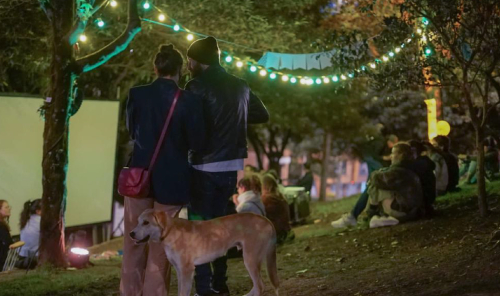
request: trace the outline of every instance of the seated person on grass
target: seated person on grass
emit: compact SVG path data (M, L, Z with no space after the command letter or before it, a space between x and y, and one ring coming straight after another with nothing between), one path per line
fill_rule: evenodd
M238 194L233 195L233 201L236 206L236 213L252 213L264 216L266 216L265 208L262 202L261 197L261 193L262 187L261 183L260 178L257 174L247 174L246 176L239 180L237 186Z
M458 160L456 156L449 151L450 145L450 139L445 136L438 136L431 140L431 144L436 148L437 148L440 153L443 157L446 163L448 172L448 182L446 192L452 192L459 190L458 186L459 180L459 169Z
M449 180L448 173L448 167L445 158L441 155L440 151L429 142L423 142L427 150L427 154L431 160L435 163L435 169L434 171L436 179L436 184L437 196L441 196L447 193L448 184Z
M374 172L370 178L368 186L370 210L372 214L376 213L381 215L374 215L370 222L370 228L394 225L403 222L417 219L420 216L423 206L422 188L418 176L413 172L414 166L411 147L407 144L403 143L398 143L393 147L391 155L391 166L387 169L385 169Z
M433 204L436 198L436 178L434 174L435 167L435 163L427 156L427 151L424 145L420 141L416 140L412 140L407 143L411 146L414 160L413 166L413 170L417 175L421 183L423 196L423 200L425 212L425 217L432 217L434 211Z
M262 177L262 201L265 207L266 216L273 224L276 231L278 244L283 243L288 238L293 238L290 223L290 219L289 206L283 195L279 192L277 180L271 175L267 174Z
M491 181L499 178L499 153L496 142L492 137L487 137L483 142L484 155L484 159L485 175L487 180ZM470 184L474 184L477 182L477 178L476 174L477 170L477 155L472 155L470 156L462 156L460 157L462 161L466 167L467 175L465 181L462 183Z

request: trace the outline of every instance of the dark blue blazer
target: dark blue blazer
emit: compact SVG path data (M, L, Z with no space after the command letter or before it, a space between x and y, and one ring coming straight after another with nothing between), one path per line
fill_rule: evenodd
M189 203L190 191L190 173L188 161L188 150L201 150L204 140L205 131L203 116L203 110L201 98L190 92L183 90L179 98L163 144L155 165L151 170L151 197L161 204L182 205ZM163 78L159 78L150 84L130 89L127 105L127 127L134 144L134 149L129 167L148 167L175 95L179 88L173 80Z

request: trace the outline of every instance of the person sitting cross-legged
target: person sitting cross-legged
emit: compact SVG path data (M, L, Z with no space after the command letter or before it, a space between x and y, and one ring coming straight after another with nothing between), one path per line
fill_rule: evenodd
M391 166L387 169L377 171L373 173L369 181L369 201L371 213L378 213L382 212L381 215L374 215L370 221L370 228L394 225L403 222L417 219L421 213L423 208L423 200L422 189L419 178L413 171L413 160L411 147L407 144L403 143L398 143L393 147L391 155Z

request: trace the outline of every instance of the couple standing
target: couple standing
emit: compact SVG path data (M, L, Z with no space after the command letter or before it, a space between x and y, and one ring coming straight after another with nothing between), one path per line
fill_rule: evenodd
M188 210L189 220L208 220L226 215L226 206L236 187L237 171L243 169L243 161L247 156L247 145L246 140L247 124L268 122L269 114L261 101L253 94L245 81L227 73L219 64L220 52L215 38L209 37L194 42L188 49L188 69L194 78L186 84L186 90L180 90L178 86L183 62L181 54L171 45L162 45L154 60L154 67L157 78L152 84L131 88L127 104L127 127L134 142L134 148L130 167L147 167L151 159L166 118L179 89L180 94L158 158L151 174L151 198L138 199L125 197L125 227L124 252L120 287L121 295L146 296L166 295L169 282L169 264L161 244L149 242L149 249L144 245L136 245L127 234L137 225L137 218L144 210L153 208L175 216L182 207L189 204ZM226 283L226 256L213 262L196 267L195 278L197 295L230 295Z

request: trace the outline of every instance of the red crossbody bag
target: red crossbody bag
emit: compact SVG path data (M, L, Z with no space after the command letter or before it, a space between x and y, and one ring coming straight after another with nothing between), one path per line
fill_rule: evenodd
M162 145L176 105L181 92L179 88L175 96L167 117L164 126L148 168L124 167L121 171L118 180L118 192L120 195L134 198L144 198L149 196L150 190L150 173L156 161Z

